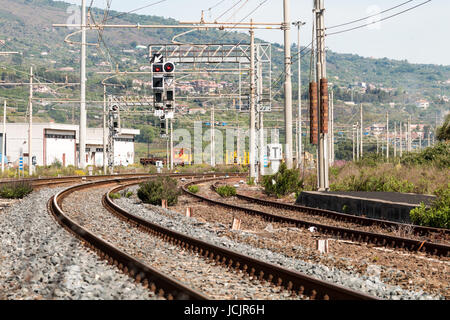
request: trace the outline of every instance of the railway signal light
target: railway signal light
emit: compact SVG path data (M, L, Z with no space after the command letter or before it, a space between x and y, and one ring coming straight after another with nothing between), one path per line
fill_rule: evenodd
M164 69L162 68L164 68L163 64L159 63L158 64L154 63L152 69L153 73L162 73Z
M166 62L164 65L164 72L169 73L173 73L175 69L175 67L174 63L170 62Z

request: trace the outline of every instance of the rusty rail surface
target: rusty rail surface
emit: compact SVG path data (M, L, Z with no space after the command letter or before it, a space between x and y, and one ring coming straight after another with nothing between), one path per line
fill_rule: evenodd
M259 216L266 220L271 222L288 223L301 228L305 228L316 227L318 232L353 241L364 242L394 248L401 248L413 251L423 251L433 255L449 257L450 246L446 245L423 241L369 232L346 228L315 223L299 219L291 218L273 214L255 209L245 208L235 205L215 200L191 192L186 188L190 185L195 184L195 182L190 182L182 187L183 192L201 200L217 205L244 212L251 215ZM310 211L319 210L321 209L308 208ZM214 184L210 187L214 190Z
M87 183L68 188L60 192L49 200L48 205L48 209L60 225L73 234L87 246L93 250L103 259L116 266L126 274L134 278L136 282L141 283L152 291L170 300L174 299L187 300L204 300L209 299L209 297L197 291L187 287L180 282L172 278L145 264L139 260L129 255L93 234L79 225L67 216L61 208L62 201L73 192L84 189L115 183L124 183L132 181L135 184L159 175L151 176L140 176L99 181ZM183 177L207 176L207 174L193 175L171 174L170 176L182 178ZM216 173L215 176L221 174Z
M385 228L391 228L409 227L414 234L425 236L433 233L445 235L450 235L450 229L428 227L409 224L406 224L385 220L370 218L321 209L308 207L295 204L282 203L274 201L260 199L248 196L237 194L236 197L242 200L272 207L294 211L305 213L309 215L315 215L327 217L340 221L344 221L362 225L365 226L379 226Z
M103 200L104 206L112 213L120 218L145 231L164 240L179 246L184 249L189 250L211 260L235 270L241 270L251 276L257 276L260 281L273 283L278 286L282 286L286 289L292 292L307 296L311 299L338 300L378 300L378 298L337 285L313 278L299 272L291 270L247 256L231 250L214 245L168 229L131 214L114 203L111 199L109 195L129 186L130 184L114 188L104 195ZM213 178L194 181L187 184L184 186L215 180L219 178Z

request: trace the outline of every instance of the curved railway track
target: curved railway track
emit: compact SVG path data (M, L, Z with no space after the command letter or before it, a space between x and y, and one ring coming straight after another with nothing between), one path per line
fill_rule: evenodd
M136 178L115 179L121 185L112 189L103 198L104 206L115 215L135 226L181 248L197 253L210 261L221 264L233 270L240 270L252 277L257 277L262 282L268 282L283 287L293 293L308 297L312 299L340 299L363 300L376 300L377 298L339 286L309 277L300 273L273 265L184 235L151 223L132 214L127 212L113 203L110 198L109 194L139 183L144 178L134 177ZM79 238L102 257L118 267L123 271L148 287L169 299L206 299L209 298L200 292L191 289L179 282L146 265L91 233L68 217L61 208L62 201L72 193L81 190L110 184L115 180L108 180L88 183L68 188L58 194L49 201L49 209L60 224ZM210 180L219 179L218 174Z
M237 205L216 200L197 194L190 192L187 187L197 182L189 182L182 187L183 192L191 196L214 205L222 206L227 208L244 212L251 215L259 216L268 221L273 222L287 223L297 227L304 228L316 227L318 232L344 239L354 241L370 243L375 245L393 248L400 248L412 251L421 251L433 255L449 257L450 246L431 242L423 241L371 232L322 224L274 214L265 211L248 208ZM336 213L314 208L304 208L309 213L313 215L320 215L329 214L333 217L344 217ZM256 199L250 200L271 207L279 207L288 208L284 204L274 203L270 201ZM378 223L367 218L359 217L348 217L345 214L345 219L354 219L353 222L360 223ZM244 196L240 197L243 201L251 197ZM215 184L210 187L215 191ZM298 210L296 205L295 210ZM288 207L293 210L294 208ZM359 220L358 218L364 218Z

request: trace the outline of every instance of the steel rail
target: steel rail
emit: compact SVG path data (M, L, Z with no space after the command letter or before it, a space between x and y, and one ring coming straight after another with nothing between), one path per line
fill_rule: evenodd
M60 192L49 200L48 205L48 210L54 217L58 223L71 233L81 240L83 244L95 251L101 258L116 266L126 274L156 293L160 296L163 296L170 300L174 299L187 300L204 300L209 299L209 297L184 285L180 282L143 263L139 260L129 255L85 229L67 216L61 208L63 200L72 193L84 189L115 183L121 183L133 181L137 183L148 180L150 178L160 176L193 177L197 175L189 175L171 174L169 175L160 175L120 178L91 182L71 187ZM200 176L206 176L204 173Z
M288 223L297 227L304 228L316 227L318 232L353 241L370 243L387 247L396 248L401 248L413 251L423 251L433 255L448 257L450 253L450 246L446 245L422 241L399 237L380 234L352 229L321 224L293 218L277 215L262 211L243 207L215 200L191 192L186 188L196 182L190 182L182 187L183 192L201 200L212 204L229 208L235 210L241 211L251 215L259 216L266 220L271 222ZM214 190L214 185L210 187ZM313 207L309 209L315 210Z
M374 226L372 225L380 226L384 228L393 227L397 228L406 226L411 228L414 233L421 235L427 235L433 233L446 235L450 235L450 229L437 228L406 224L385 220L370 218L321 209L308 207L295 204L282 203L273 201L260 199L248 196L237 194L236 197L242 200L272 207L305 213L312 215L317 215L332 218L341 221L345 221L366 226Z
M105 208L115 215L133 225L151 234L159 237L184 249L189 250L211 260L226 266L231 269L240 270L252 276L257 276L261 282L267 281L276 285L281 286L292 292L307 296L311 299L338 300L378 300L378 298L337 285L313 278L299 272L280 267L280 266L262 261L239 253L177 232L163 227L136 216L120 207L111 200L110 194L117 192L131 185L131 184L114 188L104 195L103 202ZM219 179L217 177L188 183L186 185L196 184Z

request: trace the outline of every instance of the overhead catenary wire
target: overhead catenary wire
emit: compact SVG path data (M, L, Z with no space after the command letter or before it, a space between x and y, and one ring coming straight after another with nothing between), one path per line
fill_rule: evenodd
M416 0L409 0L398 5L382 11L378 13L362 18L348 22L336 25L330 27L326 27L326 29L331 29L340 27L344 26L358 22L365 20L369 18L374 17L379 15L393 10L397 8Z
M355 30L369 26L392 18L398 16L402 14L410 11L426 4L432 1L433 0L428 0L419 4L404 10L397 13L373 22L362 25L355 27L343 30L330 33L327 33L326 36L328 36L340 34Z

